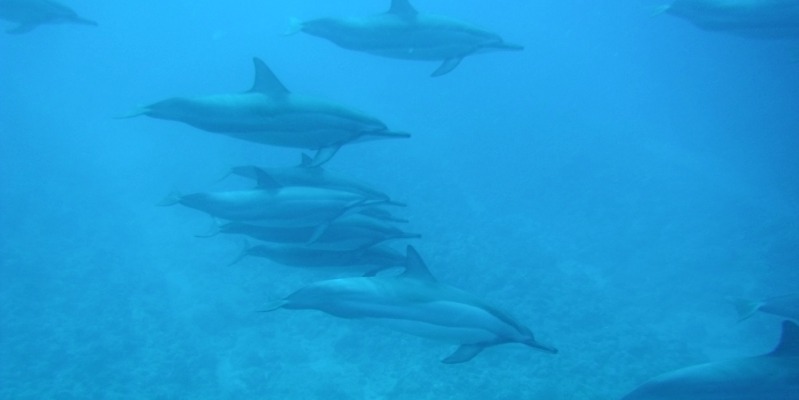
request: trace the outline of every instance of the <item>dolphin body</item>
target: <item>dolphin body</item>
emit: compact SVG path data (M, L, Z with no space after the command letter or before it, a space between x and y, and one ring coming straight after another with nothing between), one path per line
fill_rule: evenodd
M43 24L66 23L71 23L94 26L98 25L96 22L79 16L75 11L68 7L51 0L0 0L0 18L20 24L18 26L5 32L12 34L19 34L28 32Z
M787 318L799 323L799 293L785 295L774 297L758 301L753 301L745 299L740 299L736 298L730 299L734 305L741 321L749 318L758 311Z
M243 222L230 222L219 225L214 233L242 234L258 240L284 244L302 245L306 248L316 250L341 251L364 249L389 240L420 238L420 234L407 233L387 222L357 213L342 216L330 222L322 232L317 234L317 227L297 228L283 228L254 225Z
M307 186L339 190L355 193L371 198L385 200L391 200L388 195L366 183L330 171L319 166L313 166L313 160L303 153L301 164L297 166L284 168L262 168L250 165L244 166L238 166L231 169L229 173L258 181L260 186L265 181L281 186Z
M318 166L327 161L345 144L384 138L408 138L410 134L390 131L380 120L343 106L322 100L290 93L263 61L254 57L255 79L252 88L248 92L190 97L174 97L146 106L127 117L146 115L154 118L178 121L206 131L223 134L247 141L276 146L317 150L317 154L310 166Z
M687 20L702 29L713 31L722 31L754 38L799 38L799 1L795 0L675 0L672 4L662 7L661 11Z
M408 0L392 0L390 9L384 13L365 17L337 18L324 18L303 22L297 22L292 31L302 31L308 34L326 39L343 48L391 58L417 60L444 61L432 74L434 77L446 74L458 66L464 57L478 53L500 50L523 50L523 46L505 42L500 36L467 23L448 18L418 13Z
M283 245L254 245L244 249L234 263L247 256L253 256L266 258L274 262L288 266L306 268L329 268L333 267L346 268L366 268L368 276L374 275L380 271L403 266L406 258L399 252L389 247L383 246L375 246L362 249L348 250L320 250L301 246Z
M442 361L450 364L467 362L487 347L507 343L519 343L550 353L558 353L555 348L537 342L530 330L503 312L487 304L476 296L439 282L432 276L419 255L412 246L408 246L405 264L406 270L398 276L381 276L342 278L317 282L298 290L284 299L273 303L264 311L271 311L279 308L318 310L342 318L368 320L402 332L458 344L458 349Z
M782 336L780 342L772 352L759 356L711 363L688 367L664 374L649 381L625 396L623 400L799 400L799 326L792 322L784 321L782 329Z
M173 193L159 205L171 205L179 203L185 206L199 210L218 218L234 221L244 221L255 224L273 227L317 227L317 234L321 234L329 222L355 209L375 203L363 197L352 193L334 190L305 187L286 187L273 190L260 189L178 195Z

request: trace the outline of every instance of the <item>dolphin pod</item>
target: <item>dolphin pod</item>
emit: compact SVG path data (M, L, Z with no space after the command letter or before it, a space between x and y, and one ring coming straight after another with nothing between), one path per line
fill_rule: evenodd
M671 4L661 7L660 11L685 19L704 30L729 32L737 35L758 38L799 38L799 1L793 0L676 0Z
M272 311L280 308L318 310L340 318L366 320L399 331L459 345L455 352L443 359L443 363L452 364L467 362L488 347L508 343L520 343L541 351L553 354L559 352L555 348L537 341L529 329L502 311L491 306L472 294L439 282L433 276L419 255L412 246L408 246L405 261L405 270L400 276L380 276L341 278L313 283L268 306L264 311Z
M252 88L246 92L187 97L173 97L146 106L126 117L144 115L160 119L179 121L200 129L258 143L282 147L316 150L317 154L309 166L318 166L328 161L343 145L370 140L392 138L408 138L411 134L391 131L380 120L355 110L330 102L289 92L262 60L254 57L255 77Z
M391 58L414 60L441 61L441 65L432 73L433 77L444 75L455 69L466 56L486 52L504 50L523 50L523 46L506 42L498 35L467 23L444 17L421 14L406 0L392 0L390 9L385 13L359 18L323 18L302 22L293 22L292 32L299 31L328 40L343 48Z
M627 395L622 400L781 400L799 400L799 326L789 321L784 321L782 327L782 336L777 346L772 352L759 356L711 363L688 367L661 375L645 383Z
M19 34L28 32L43 24L70 23L93 26L98 26L97 22L81 17L73 10L66 6L51 0L0 0L0 18L17 23L16 27L5 32L12 34Z

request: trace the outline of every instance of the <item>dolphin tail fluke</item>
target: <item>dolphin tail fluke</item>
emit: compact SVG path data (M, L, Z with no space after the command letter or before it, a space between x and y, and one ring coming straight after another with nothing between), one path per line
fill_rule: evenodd
M202 234L196 234L195 237L202 238L209 238L218 235L221 231L220 225L220 221L216 218L213 218L213 222L212 225L206 233Z
M460 63L463 59L463 57L453 57L455 58L450 58L443 61L441 65L431 74L431 77L436 77L444 75L450 72L456 68Z
M740 298L728 298L735 308L738 315L739 322L745 320L749 318L758 311L762 304L759 302L749 300Z
M259 312L264 312L262 313L274 311L280 308L281 308L289 302L286 300L275 300L266 305L263 309L259 310Z
M29 32L38 26L38 24L30 23L23 23L12 29L7 30L6 33L11 34L21 34Z
M181 196L180 192L176 191L172 191L163 199L159 202L155 204L158 206L171 206L179 203L181 198Z
M342 147L339 145L333 146L326 147L319 149L309 165L306 167L318 167L324 164L330 160L338 151Z
M456 351L444 359L443 358L442 363L449 364L454 364L468 362L480 353L485 347L481 345L475 344L464 344L459 347Z
M303 27L303 22L299 19L295 17L289 18L289 24L287 28L283 33L283 36L290 36L302 31Z

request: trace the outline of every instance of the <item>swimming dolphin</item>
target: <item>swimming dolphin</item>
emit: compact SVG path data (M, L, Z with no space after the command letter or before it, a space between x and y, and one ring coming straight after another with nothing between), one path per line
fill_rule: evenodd
M744 320L750 317L758 311L787 318L799 323L799 293L790 294L766 299L758 301L753 301L745 299L733 298L728 299L734 304L739 316L740 321Z
M237 234L242 234L258 240L275 243L301 245L309 249L339 251L364 249L389 240L418 238L422 235L405 232L385 221L376 219L359 213L352 213L333 220L324 228L323 232L317 235L317 227L297 228L285 228L254 225L243 222L230 222L218 225L212 233L203 236L211 236L216 233Z
M12 34L19 34L29 32L38 26L43 24L64 23L73 23L94 26L98 25L96 22L79 16L75 11L68 7L51 0L0 0L0 18L20 24L18 26L5 32Z
M354 209L374 204L375 202L353 193L334 190L305 187L285 187L277 189L259 189L204 193L197 193L186 195L172 194L158 204L165 206L179 203L185 206L199 210L218 218L234 221L243 221L253 224L272 227L316 227L317 234L321 234L330 222Z
M431 74L435 77L443 75L451 71L468 55L498 50L523 50L522 46L505 42L500 36L467 23L448 18L418 13L408 0L392 0L390 9L384 13L360 18L324 18L303 22L294 21L290 32L300 31L329 40L343 48L391 58L418 60L443 61L441 65Z
M400 276L382 276L343 278L317 282L298 290L284 299L271 303L265 311L271 311L279 308L318 310L342 318L368 320L402 332L458 344L458 349L442 361L449 364L467 362L487 347L507 343L519 343L550 353L558 353L555 348L537 342L530 330L503 312L489 305L474 295L438 282L431 274L414 248L408 245L405 263L406 270Z
M317 154L310 166L318 166L329 160L342 145L374 139L391 138L408 138L410 134L391 131L378 119L337 104L289 92L268 67L259 58L254 58L255 82L248 92L190 97L174 97L147 106L126 117L145 115L155 118L179 121L206 131L223 134L248 141L276 146L317 150Z
M404 266L405 257L399 252L389 247L379 245L362 249L348 250L323 250L291 245L271 245L261 244L246 247L239 256L232 262L235 263L248 256L262 257L283 265L305 268L329 268L333 267L366 269L366 273L371 276L383 270Z
M356 193L375 199L390 200L389 196L368 184L328 170L318 166L313 166L313 160L305 154L302 154L302 160L300 165L286 168L262 168L250 165L244 166L238 166L231 169L232 174L260 181L267 177L273 182L282 186L307 186L340 190Z
M795 0L675 0L672 4L663 6L658 10L666 13L685 19L702 29L714 31L723 31L744 36L759 38L794 38L799 37L799 1Z
M784 321L782 329L782 336L780 342L772 352L754 357L702 364L681 369L661 375L645 383L621 399L624 400L799 400L799 326L792 322Z

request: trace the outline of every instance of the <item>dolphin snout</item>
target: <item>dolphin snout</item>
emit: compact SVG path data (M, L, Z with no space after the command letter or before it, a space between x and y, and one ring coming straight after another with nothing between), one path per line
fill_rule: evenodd
M551 346L540 343L534 340L533 340L523 343L531 347L545 352L553 354L558 354L559 350Z

